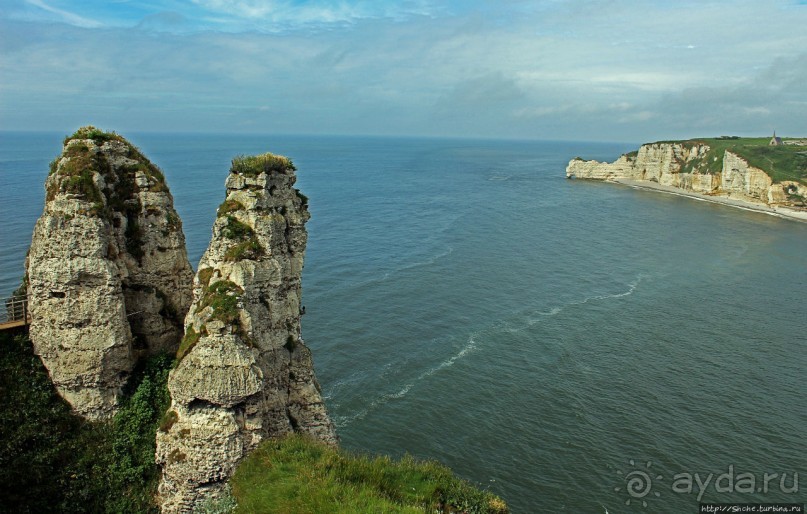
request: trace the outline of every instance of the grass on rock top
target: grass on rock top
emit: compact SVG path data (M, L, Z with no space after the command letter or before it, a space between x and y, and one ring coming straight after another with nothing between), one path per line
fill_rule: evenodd
M256 177L262 173L283 173L296 170L292 160L284 156L277 155L269 153L252 156L238 156L232 160L231 173L252 177Z

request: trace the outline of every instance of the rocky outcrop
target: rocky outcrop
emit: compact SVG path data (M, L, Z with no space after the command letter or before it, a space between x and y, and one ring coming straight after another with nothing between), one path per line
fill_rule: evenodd
M647 181L692 192L720 196L725 196L768 205L792 205L795 199L800 203L807 194L807 186L797 182L786 181L775 184L767 173L750 165L745 159L727 150L722 154L722 166L718 163L719 157L710 154L710 148L707 144L690 141L677 143L656 143L643 145L638 152L623 155L612 164L577 158L570 161L566 169L566 178L573 178L616 181L622 180L637 181Z
M332 445L337 441L334 427L328 416L314 375L311 354L301 338L301 275L307 236L304 224L309 218L305 197L293 188L296 179L292 163L284 157L265 155L235 159L226 183L226 200L219 208L210 245L201 260L194 284L193 303L185 321L186 334L177 355L178 363L168 378L172 404L157 438L157 460L163 471L159 492L163 512L191 512L197 502L219 496L239 461L263 439L298 432Z
M43 214L36 223L26 266L31 321L30 338L59 392L78 413L91 419L107 418L114 413L121 389L139 358L146 355L176 350L182 335L182 321L189 307L193 273L188 262L180 220L173 207L173 200L162 173L133 146L120 136L85 127L66 139L62 154L53 161L46 183L46 202Z

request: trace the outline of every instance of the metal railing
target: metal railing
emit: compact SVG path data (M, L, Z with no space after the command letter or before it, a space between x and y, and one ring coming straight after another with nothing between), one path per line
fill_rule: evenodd
M16 322L21 322L24 324L30 323L30 314L28 310L28 299L27 295L18 295L0 300L2 307L0 307L0 325L5 324L10 324Z

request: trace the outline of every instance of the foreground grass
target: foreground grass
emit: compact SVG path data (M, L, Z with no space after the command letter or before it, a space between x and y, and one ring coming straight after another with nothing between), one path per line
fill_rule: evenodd
M284 439L267 441L241 463L231 482L233 493L238 505L235 513L298 514L308 513L339 514L372 513L422 513L427 512L504 514L508 512L506 504L493 494L479 489L453 475L450 469L435 462L418 461L408 456L398 461L385 457L356 456L344 451L327 447L300 436L293 436Z
M27 337L0 334L0 403L6 407L0 410L0 513L157 513L154 497L160 473L154 461L156 430L169 401L166 383L172 356L154 357L133 374L118 413L107 423L91 423L73 415L68 404L57 394L40 359L34 353ZM231 482L239 513L325 514L388 513L476 513L505 514L509 511L502 500L454 476L448 468L433 462L423 462L407 457L395 462L387 457L356 456L298 436L266 442L242 462ZM228 508L209 511L226 512Z
M698 168L703 172L714 174L722 172L723 156L727 150L743 158L751 165L764 171L770 176L774 183L785 181L794 181L807 184L807 147L792 145L769 146L769 138L738 138L734 139L720 138L713 138L695 139L684 141L664 141L660 143L676 143L688 145L703 143L711 148L702 159L696 159L683 168L682 172L690 172Z

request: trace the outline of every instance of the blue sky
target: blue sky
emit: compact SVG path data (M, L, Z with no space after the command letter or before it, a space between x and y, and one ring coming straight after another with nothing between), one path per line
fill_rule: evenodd
M66 132L89 123L115 131L177 131L450 136L631 141L729 134L747 135L777 133L807 136L807 6L803 0L667 1L609 0L326 1L258 0L0 0L0 130L54 130Z

